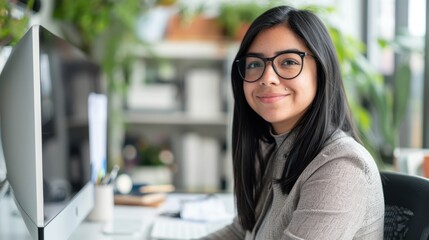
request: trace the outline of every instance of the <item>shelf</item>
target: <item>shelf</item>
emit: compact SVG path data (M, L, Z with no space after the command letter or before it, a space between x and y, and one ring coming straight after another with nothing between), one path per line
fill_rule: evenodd
M226 57L230 48L235 46L231 43L200 41L165 41L158 43L152 44L148 50L148 46L141 45L135 46L131 46L125 47L125 51L133 53L135 55L145 57L151 57L155 56L159 57L172 59L203 60L214 60L223 61Z
M143 67L136 66L136 71L132 73L134 77L131 83L135 86L133 94L128 96L126 108L123 113L125 125L124 133L131 139L139 139L156 144L160 141L168 142L177 163L177 170L173 176L177 188L190 190L195 184L187 176L196 175L188 170L193 167L202 165L212 169L218 169L210 179L220 183L224 175L230 176L225 158L230 147L229 142L232 119L229 107L225 109L232 100L226 87L226 78L227 66L231 66L233 56L238 48L237 44L229 42L191 41L164 41L148 45L124 46L123 50L138 58ZM159 59L172 60L169 65L174 72L169 79L177 80L177 85L171 85L177 92L164 95L162 91L156 92L152 89L147 93L149 84L144 86L140 81L148 69L152 70L157 68L162 62L155 61ZM164 108L155 106L162 100L168 100L173 103ZM160 73L156 72L151 77L156 80ZM143 102L148 99L153 102ZM198 166L196 171L201 171ZM197 102L199 106L194 106Z
M133 124L156 125L164 125L187 126L193 126L197 125L208 126L224 126L228 125L229 118L227 113L222 113L216 116L209 116L199 117L180 112L174 112L158 113L139 111L135 111L129 110L124 112L125 120L128 124Z

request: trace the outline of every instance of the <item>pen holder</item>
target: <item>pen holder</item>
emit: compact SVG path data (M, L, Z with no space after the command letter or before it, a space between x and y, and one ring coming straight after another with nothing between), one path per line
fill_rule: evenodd
M113 218L114 204L114 194L113 187L110 183L106 185L96 185L94 186L95 196L95 202L94 207L87 217L88 220L93 221L108 221L112 219Z

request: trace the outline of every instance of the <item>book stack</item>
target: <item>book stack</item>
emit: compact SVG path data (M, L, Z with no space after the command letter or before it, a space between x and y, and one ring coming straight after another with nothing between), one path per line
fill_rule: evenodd
M175 190L174 186L169 184L165 185L138 184L133 186L131 192L127 194L115 193L114 198L115 205L141 206L156 207L165 202L167 193L172 192Z

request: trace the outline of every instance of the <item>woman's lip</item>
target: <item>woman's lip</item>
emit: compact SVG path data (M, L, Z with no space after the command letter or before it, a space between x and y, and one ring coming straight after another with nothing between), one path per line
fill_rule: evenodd
M266 95L260 95L256 97L262 102L265 103L273 103L279 101L283 99L290 94L268 94Z

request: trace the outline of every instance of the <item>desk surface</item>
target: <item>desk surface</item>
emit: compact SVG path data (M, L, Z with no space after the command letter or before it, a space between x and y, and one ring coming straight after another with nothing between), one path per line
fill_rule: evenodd
M168 195L167 200L164 204L157 208L147 207L123 206L115 206L114 213L114 221L119 220L140 222L142 227L141 231L137 236L125 235L111 235L103 233L102 229L106 224L102 222L97 222L85 221L75 230L70 239L83 240L87 239L108 240L133 239L148 240L152 224L161 212L170 211L175 211L180 209L180 201L190 199L194 199L205 195L202 194L180 194L174 193ZM31 240L31 238L22 219L19 214L14 202L10 197L5 197L0 199L0 239L5 240L16 240L27 239ZM232 213L234 212L234 204L232 194L217 194L223 201L227 210Z

